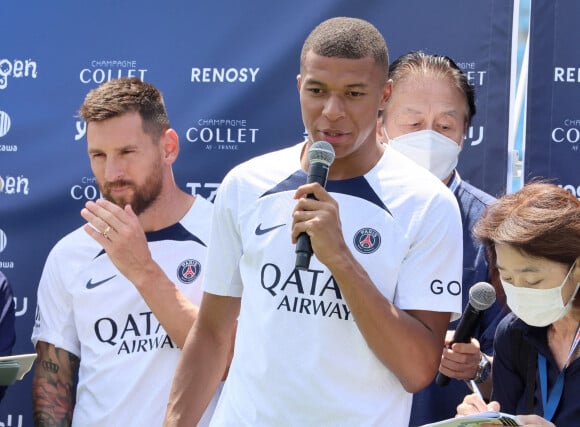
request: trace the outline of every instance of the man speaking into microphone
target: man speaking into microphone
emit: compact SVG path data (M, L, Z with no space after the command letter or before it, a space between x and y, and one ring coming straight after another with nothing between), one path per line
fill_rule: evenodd
M315 28L303 45L297 82L303 121L308 134L307 141L244 162L228 173L217 191L203 298L198 320L188 336L174 380L165 426L194 425L224 371L232 329L237 324L233 361L211 424L217 426L408 426L412 393L426 386L436 375L450 313L461 313L461 294L447 292L433 293L433 283L458 283L461 279L462 242L460 212L452 193L430 173L376 139L377 112L384 108L391 91L386 41L372 24L356 18L331 18ZM317 141L324 141L331 146L335 156L328 169L328 181L307 178L316 175L310 154L317 149ZM306 234L313 250L308 263L296 258L296 244Z

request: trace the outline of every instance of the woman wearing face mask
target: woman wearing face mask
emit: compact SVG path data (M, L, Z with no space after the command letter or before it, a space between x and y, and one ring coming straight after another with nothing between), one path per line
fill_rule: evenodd
M422 52L411 52L400 57L390 65L389 75L393 82L392 93L380 118L377 129L379 136L391 148L399 151L430 171L447 185L456 197L461 213L463 229L463 280L462 284L463 310L468 304L470 287L476 283L492 281L483 245L472 237L471 230L487 206L495 200L492 196L463 181L455 169L465 134L475 113L474 89L469 83L466 76L450 58L437 55L428 55ZM458 405L466 394L471 392L463 380L474 380L485 395L489 396L491 389L491 358L495 328L504 314L497 302L482 314L471 343L455 343L449 348L443 349L440 372L452 379L444 389L434 382L413 397L410 427L416 426L454 416ZM446 344L451 342L457 321L449 325Z
M504 318L498 327L494 347L493 385L492 402L487 405L475 395L468 396L458 408L458 414L463 415L489 410L498 410L513 414L535 414L517 416L525 426L541 426L576 427L580 425L580 357L580 298L577 294L580 286L580 201L570 193L555 185L544 183L531 183L515 193L504 196L491 205L474 229L475 236L483 242L499 270L508 305L513 312Z

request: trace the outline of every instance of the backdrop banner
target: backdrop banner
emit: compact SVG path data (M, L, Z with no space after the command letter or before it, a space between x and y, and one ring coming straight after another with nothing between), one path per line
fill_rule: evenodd
M529 59L525 145L524 177L527 182L533 178L546 178L572 192L575 196L580 197L580 176L577 171L580 158L580 58L578 51L580 40L580 28L577 23L577 19L580 15L580 3L575 0L533 0L531 4Z
M296 143L305 137L296 83L301 45L309 32L321 21L332 16L351 16L367 19L382 31L389 47L391 60L413 49L450 56L465 70L476 89L477 113L466 139L459 167L462 178L496 196L506 192L508 128L514 2L502 0L481 0L473 3L460 0L386 2L373 0L364 2L295 0L291 2L217 0L204 2L180 0L168 2L113 0L97 2L60 1L57 8L52 2L3 0L0 17L0 267L14 286L17 310L17 341L14 353L34 352L30 337L34 319L37 285L48 252L61 237L84 223L79 213L85 202L100 196L86 153L85 124L76 115L87 92L106 80L133 75L156 85L163 92L172 126L180 137L181 152L174 169L177 184L185 190L212 200L220 181L231 167L253 156ZM32 426L31 399L31 373L9 388L0 406L0 427ZM555 123L564 130L555 135L566 142L552 143L547 129L536 136L562 149L561 162L572 147L567 119L580 117L567 108ZM579 64L571 61L574 43L554 43L556 63L566 70L577 70ZM554 32L560 35L579 31L572 26L573 12L561 11L565 25ZM580 87L566 81L552 86L562 91ZM578 77L577 71L564 71L564 78Z

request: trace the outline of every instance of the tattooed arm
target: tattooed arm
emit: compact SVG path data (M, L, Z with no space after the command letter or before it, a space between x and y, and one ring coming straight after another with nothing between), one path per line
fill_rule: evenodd
M34 427L70 426L72 422L72 417L75 401L75 381L80 359L75 355L46 342L40 341L36 344L37 360L32 385Z

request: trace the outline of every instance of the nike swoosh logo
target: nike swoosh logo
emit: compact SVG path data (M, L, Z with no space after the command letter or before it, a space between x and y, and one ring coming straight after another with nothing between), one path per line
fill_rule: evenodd
M256 235L262 235L281 227L285 226L287 224L280 224L272 227L266 228L261 228L262 224L259 224L256 229L255 232Z
M90 278L86 285L87 290L88 289L92 289L103 284L116 277L117 276L116 274L106 279L96 282L92 282L92 278L91 280Z

